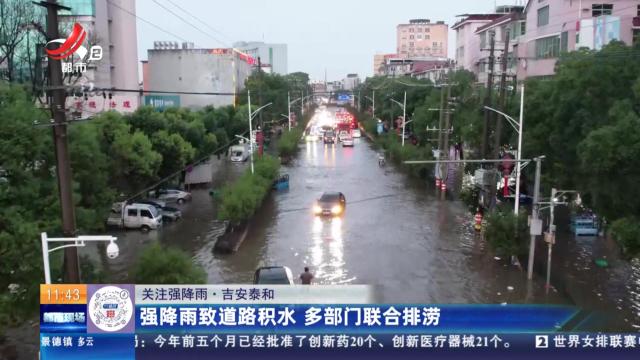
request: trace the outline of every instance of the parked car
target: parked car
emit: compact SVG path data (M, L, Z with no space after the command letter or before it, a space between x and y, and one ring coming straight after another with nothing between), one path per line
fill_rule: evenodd
M314 215L325 216L337 216L343 214L346 208L346 199L343 193L339 192L325 192L317 201L313 208Z
M167 202L177 202L178 204L182 204L187 201L191 200L191 193L184 191L176 189L162 189L157 191L157 197L159 200L163 200Z
M577 236L597 236L599 232L598 224L593 216L573 216L571 219L571 223L570 227L572 232Z
M276 285L280 284L285 285L294 285L293 276L291 271L288 267L284 266L269 266L259 268L255 271L254 278L254 284L261 284Z
M360 129L356 129L358 128L352 130L351 135L354 138L360 138L362 136L361 133Z
M157 210L159 210L161 214L164 221L175 221L179 220L182 216L181 210L173 207L166 206L166 202L159 200L142 200L137 203L147 204L155 206Z
M345 147L352 147L354 146L354 142L353 137L349 136L342 140L342 146Z
M162 224L162 215L155 206L148 204L135 203L131 204L116 203L112 208L111 213L107 220L107 226L115 226L128 229L140 229L144 231L161 228Z

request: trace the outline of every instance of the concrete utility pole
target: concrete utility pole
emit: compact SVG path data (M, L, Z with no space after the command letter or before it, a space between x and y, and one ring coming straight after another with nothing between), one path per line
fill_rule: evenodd
M451 86L452 85L448 84L447 89L447 99L445 107L445 125L444 130L441 130L441 132L444 132L443 137L443 150L445 155L445 159L448 159L449 151L449 139L450 117L451 112L450 109L450 104L449 104L451 96Z
M504 48L501 65L500 97L500 108L503 112L506 111L506 87L508 58L509 40L510 34L509 29L506 29L505 35L505 39ZM503 121L502 116L497 118L494 145L494 158L498 158L499 151L501 144L501 137Z
M540 187L541 165L541 161L545 156L539 156L534 159L536 165L534 187L533 208L531 217L530 244L528 262L527 278L531 281L533 274L533 265L534 261L536 236L541 234L541 225L539 222L539 195Z
M495 34L492 30L489 34L490 34L490 49L488 74L486 94L484 104L486 106L491 107L492 92L493 84L494 50L495 52ZM491 112L485 109L485 117L483 125L483 132L481 150L481 157L486 158L488 149L489 131L490 122L491 116Z
M49 98L51 102L51 110L54 122L53 131L55 150L58 187L61 206L62 230L65 238L75 238L76 226L73 198L72 177L68 147L67 126L65 112L66 93L63 87L63 81L61 61L48 58L49 84L55 90L49 90ZM77 249L71 246L64 249L64 283L80 283L80 276ZM47 9L47 40L60 39L57 10L61 9L68 10L72 9L57 4L55 0L50 0L37 3Z
M439 111L439 124L438 129L439 127L438 136L438 150L440 153L442 149L443 135L442 130L444 127L444 114L442 109L446 108L445 107L445 92L441 85L441 95Z

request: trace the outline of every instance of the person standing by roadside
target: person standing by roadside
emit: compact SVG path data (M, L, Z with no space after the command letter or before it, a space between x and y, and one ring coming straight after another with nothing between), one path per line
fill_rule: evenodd
M308 267L306 267L305 266L304 271L300 276L301 283L304 285L310 285L314 277L314 275L310 272Z

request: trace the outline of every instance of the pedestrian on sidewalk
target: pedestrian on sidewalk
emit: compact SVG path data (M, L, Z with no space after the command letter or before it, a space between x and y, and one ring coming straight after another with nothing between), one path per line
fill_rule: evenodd
M301 283L304 285L310 285L314 276L311 272L310 272L308 267L306 267L305 266L304 271L300 276Z

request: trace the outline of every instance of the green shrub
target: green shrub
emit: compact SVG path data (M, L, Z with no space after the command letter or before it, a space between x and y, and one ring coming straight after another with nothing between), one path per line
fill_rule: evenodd
M298 128L294 128L289 131L284 132L282 136L279 138L277 146L278 154L282 157L290 157L296 154L298 150L298 144L302 136L302 130Z
M503 256L520 255L525 253L528 236L527 217L527 213L521 212L518 217L511 211L506 210L502 211L495 211L486 216L486 222L485 237L489 244L498 256Z
M636 217L626 217L617 220L612 223L612 233L615 239L621 247L623 253L625 257L630 258L640 255L640 220Z
M218 211L218 218L221 220L227 220L234 224L239 223L251 217L260 206L273 185L273 181L278 177L280 163L275 158L265 155L255 163L254 170L255 174L251 175L250 169L244 174L234 183L225 187L222 193L222 199Z
M142 254L135 269L135 282L141 284L206 284L207 276L202 267L194 263L187 253L181 250L172 248L166 248L156 243L145 249Z

